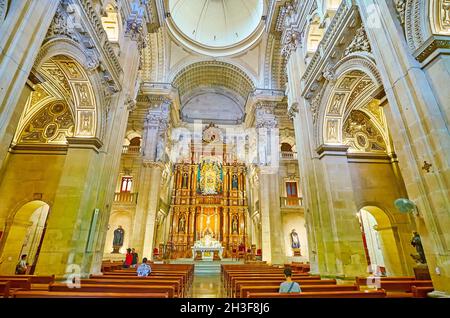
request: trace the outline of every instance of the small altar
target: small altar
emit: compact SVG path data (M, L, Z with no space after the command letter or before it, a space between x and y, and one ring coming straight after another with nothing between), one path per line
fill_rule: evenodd
M210 235L206 235L205 237L200 240L195 242L193 247L191 247L192 251L193 259L196 260L202 260L206 261L221 260L222 258L223 247L219 241L213 239Z

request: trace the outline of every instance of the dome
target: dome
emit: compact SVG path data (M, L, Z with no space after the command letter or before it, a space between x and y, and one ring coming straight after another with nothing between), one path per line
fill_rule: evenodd
M173 33L179 33L178 39L184 44L191 48L200 47L203 53L207 50L218 51L244 45L247 47L253 43L259 36L263 28L262 18L264 11L264 0L168 0Z

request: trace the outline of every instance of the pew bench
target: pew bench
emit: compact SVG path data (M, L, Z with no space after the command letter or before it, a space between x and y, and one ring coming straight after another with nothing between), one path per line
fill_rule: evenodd
M67 284L63 283L50 283L48 292L63 292L68 293L73 292L77 292L114 293L128 293L132 294L137 293L167 293L169 298L173 298L175 295L175 289L173 286L161 285L154 285L150 286L140 285L105 285L107 284L97 285L94 284L90 285L82 285L78 288L70 288Z
M434 291L434 288L432 287L422 287L412 286L412 293L414 298L428 298L428 296L427 294Z
M16 276L13 277L15 278L0 278L0 283L5 282L10 282L10 290L19 290L17 289L24 290L29 290L31 289L31 285L30 278L19 278Z
M55 275L0 275L0 280L5 279L27 278L29 278L31 284L48 284L55 281Z
M387 293L383 290L374 290L372 291L345 291L323 292L312 292L290 293L255 293L249 292L247 298L385 298Z
M129 293L127 292L123 293L101 292L72 292L40 291L18 291L11 295L15 298L169 298L168 293Z
M433 287L432 282L431 280L416 280L412 281L381 281L380 284L380 288L383 289L388 292L397 292L412 293L412 288L413 286L420 287Z
M188 287L185 282L185 277L176 275L170 275L172 276L166 275L162 276L152 275L144 277L134 276L129 275L125 276L113 275L90 275L90 279L103 280L107 280L111 279L118 280L123 280L142 281L149 280L147 281L161 280L161 281L166 279L173 280L179 280L181 285L181 289L185 291L186 291Z
M285 281L285 279L265 280L253 280L244 279L240 280L236 280L233 287L229 291L228 295L232 297L237 297L239 294L239 288L244 285L251 286L264 286L268 284L277 284L279 287L281 283ZM292 280L300 284L300 286L305 285L336 285L336 279L310 280L294 279Z
M175 295L180 298L184 296L185 292L181 287L181 280L159 279L151 279L135 280L137 279L132 280L112 279L81 279L79 283L83 286L88 285L134 285L155 286L162 285L173 286L175 290Z
M0 282L0 297L7 298L9 297L10 293L10 283L9 281L7 282Z
M301 288L302 292L325 292L338 291L336 292L345 291L359 291L358 285L302 285ZM252 286L244 285L240 286L240 298L247 298L249 293L278 293L280 285Z

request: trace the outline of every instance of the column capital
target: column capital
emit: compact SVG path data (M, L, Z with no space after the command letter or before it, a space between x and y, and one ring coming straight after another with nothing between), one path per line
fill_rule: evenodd
M321 158L325 156L347 156L347 152L350 146L346 145L331 145L323 144L317 148L316 151L320 157L318 158Z
M142 163L143 167L148 168L158 168L163 169L164 167L164 163L162 162L160 162L149 160L144 159Z
M84 138L80 137L66 137L67 142L69 148L90 149L95 150L93 151L99 152L99 150L103 145L102 141L99 139L95 137Z

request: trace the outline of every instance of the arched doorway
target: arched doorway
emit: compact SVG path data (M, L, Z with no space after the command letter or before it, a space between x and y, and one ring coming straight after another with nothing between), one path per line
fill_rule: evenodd
M36 200L27 203L20 208L9 223L3 249L1 256L0 273L10 275L15 273L15 267L22 255L27 254L26 260L29 265L29 274L33 274L35 266L37 262L40 250L45 232L47 220L50 208L48 204L42 201Z
M383 210L375 206L368 206L361 208L357 214L360 222L365 253L368 265L368 271L370 274L391 276L400 275L403 271L400 258L397 236L388 216Z

